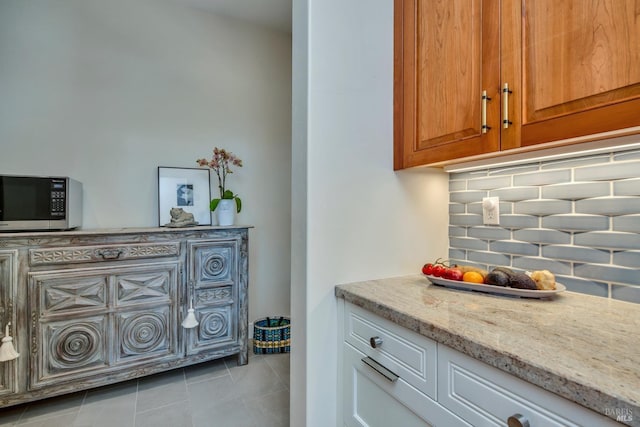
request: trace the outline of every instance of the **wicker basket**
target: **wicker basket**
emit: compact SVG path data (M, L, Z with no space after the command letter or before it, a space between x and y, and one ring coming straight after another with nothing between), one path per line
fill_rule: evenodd
M254 322L253 349L255 354L282 353L286 353L290 352L290 319L286 317L272 318L268 317Z

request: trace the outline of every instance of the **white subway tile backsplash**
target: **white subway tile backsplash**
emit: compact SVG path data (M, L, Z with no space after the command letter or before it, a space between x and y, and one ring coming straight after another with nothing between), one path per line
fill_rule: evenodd
M474 264L484 268L502 265L519 270L549 270L570 290L588 294L640 303L640 274L636 273L640 266L640 149L621 151L566 159L450 174L450 256L462 263ZM500 196L500 223L497 227L482 225L482 196Z

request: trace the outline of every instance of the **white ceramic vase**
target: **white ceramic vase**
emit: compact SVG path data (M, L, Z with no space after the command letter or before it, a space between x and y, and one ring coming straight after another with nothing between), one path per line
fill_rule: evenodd
M221 199L216 208L216 212L218 221L218 225L223 226L234 225L236 206L235 200L231 199Z

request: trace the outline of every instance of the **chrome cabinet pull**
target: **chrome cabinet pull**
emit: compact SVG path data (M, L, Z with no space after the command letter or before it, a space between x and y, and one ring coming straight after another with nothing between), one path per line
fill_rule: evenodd
M530 423L529 422L523 415L519 414L514 414L507 419L508 427L530 427Z
M381 346L383 343L383 341L380 337L376 336L375 336L370 338L370 345L372 348L376 348Z
M513 123L509 119L509 95L513 91L509 90L508 83L504 83L502 91L502 97L503 103L502 107L503 111L503 128L506 129Z
M491 101L491 98L487 96L487 91L483 89L481 100L482 98L481 107L481 133L485 134L489 130L492 128L487 125L487 101Z
M394 382L399 378L399 376L374 360L370 357L366 357L361 359L363 363L364 363L379 373L383 376L389 381Z

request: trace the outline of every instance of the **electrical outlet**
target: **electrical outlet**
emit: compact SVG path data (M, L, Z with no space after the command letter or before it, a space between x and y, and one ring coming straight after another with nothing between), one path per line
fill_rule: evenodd
M483 224L488 225L499 225L499 197L486 197L482 199L483 213Z

